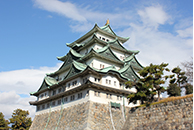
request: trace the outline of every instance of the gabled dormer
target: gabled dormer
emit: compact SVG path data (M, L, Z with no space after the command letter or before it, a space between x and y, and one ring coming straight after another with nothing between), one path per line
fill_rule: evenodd
M106 26L100 27L96 24L95 25L95 26L87 33L72 43L67 43L66 45L71 48L75 47L75 45L78 46L80 46L78 45L75 44L81 44L79 45L81 46L87 42L93 37L94 33L96 33L97 37L102 40L107 42L111 40L104 39L106 38L103 37L108 37L113 40L113 39L117 39L116 38L122 43L126 42L129 38L126 38L118 36L114 33L109 24L104 25ZM101 36L98 36L99 35Z

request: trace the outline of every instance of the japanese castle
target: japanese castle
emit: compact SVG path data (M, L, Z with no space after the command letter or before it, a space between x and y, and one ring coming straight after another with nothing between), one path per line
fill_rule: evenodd
M30 105L36 105L36 114L47 113L51 107L53 111L54 110L60 110L62 104L64 109L84 102L90 101L103 104L111 104L111 107L114 107L120 109L120 106L132 107L138 104L128 104L127 98L128 94L136 92L135 88L129 89L125 89L125 82L130 80L139 79L137 72L143 68L141 64L137 60L135 56L140 51L127 50L123 45L129 38L117 36L111 28L109 24L109 19L104 26L100 27L96 24L94 26L90 31L75 41L71 43L66 44L70 49L66 55L61 57L57 57L57 59L63 62L62 66L55 72L46 75L40 87L37 91L29 94L37 97L37 101L31 101Z

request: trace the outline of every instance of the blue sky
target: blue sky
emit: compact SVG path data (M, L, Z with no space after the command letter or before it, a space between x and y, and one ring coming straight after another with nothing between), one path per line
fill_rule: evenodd
M105 24L108 18L110 21L110 25L117 35L131 38L123 45L128 49L141 51L137 56L140 63L144 66L151 64L149 63L159 64L163 62L169 63L169 67L172 68L178 66L182 62L191 60L193 53L193 0L145 0L119 0L121 1L105 0L91 1L71 0L67 1L63 0L23 0L17 1L11 0L1 1L0 2L0 55L0 109L8 119L16 106L17 107L30 110L32 118L34 115L36 109L28 104L28 100L35 100L35 97L30 97L28 93L32 91L36 91L39 87L46 73L52 72L58 69L61 63L55 57L65 55L69 49L65 43L71 43L83 35L93 27L96 22L100 27Z

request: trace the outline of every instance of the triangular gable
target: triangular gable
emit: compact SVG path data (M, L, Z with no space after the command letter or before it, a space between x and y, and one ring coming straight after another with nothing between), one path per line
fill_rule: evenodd
M69 78L83 71L87 68L87 65L74 61L72 63L69 71L65 77L64 80Z
M67 55L71 54L69 55L73 58L72 59L76 60L82 57L82 55L81 55L74 50L72 49L71 48L68 54L64 56L60 57L57 57L57 59L62 61L66 61L66 59L68 56Z
M110 58L108 59L115 60L121 62L122 62L113 52L109 46L110 45L105 46L104 48L96 50L97 53L103 57Z
M111 28L109 24L106 25L102 27L99 28L102 29L102 30L112 34L116 36L116 35L112 29Z
M126 77L131 80L135 79L139 79L139 77L136 73L131 66L132 65L126 65L125 67L119 70L120 73L125 77Z
M53 85L58 83L54 78L47 76L46 76L43 81L42 85L40 87L37 92L44 90L48 88Z
M116 39L108 42L109 45L110 43L110 45L120 49L122 49L126 50L120 43L118 39L116 37Z
M131 65L135 70L139 71L144 68L143 67L140 63L139 63L134 54L132 55L127 58L126 58L124 62Z
M104 33L104 34L109 36L113 38L117 38L116 37L123 43L125 42L130 38L126 38L117 36L111 28L110 25L105 25L107 26L99 27L96 23L95 26L87 33L72 43L66 43L67 46L71 48L75 45L78 44L79 44L84 40L91 36L95 33L99 31L99 32Z
M58 71L56 71L56 73L61 70L65 68L74 61L75 61L81 58L83 56L81 55L72 49L71 49L67 55L63 58L64 62L62 66L60 67Z

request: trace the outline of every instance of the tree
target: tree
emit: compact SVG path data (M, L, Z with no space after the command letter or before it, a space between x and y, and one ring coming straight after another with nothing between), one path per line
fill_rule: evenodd
M168 95L171 96L180 96L181 94L180 95L181 89L180 91L181 87L184 87L184 84L187 83L187 77L185 76L185 72L181 72L183 71L179 68L181 67L176 67L174 68L173 68L171 72L174 73L168 77L170 77L170 81L168 82L170 82L169 86L167 90Z
M12 123L12 126L11 126L13 130L28 130L30 127L32 122L30 117L28 117L29 113L29 112L24 110L18 109L14 110L14 111L12 115L12 118L10 118L10 123Z
M173 96L181 96L181 88L176 85L178 84L169 84L169 88L168 86L167 92L170 97Z
M149 103L153 102L154 98L154 94L155 96L158 92L158 100L160 99L160 95L164 90L164 89L161 85L165 83L165 82L168 77L162 77L164 73L164 71L169 71L168 67L167 69L168 64L163 63L159 65L156 65L150 64L150 66L145 67L140 71L138 72L140 75L141 76L139 80L130 81L126 82L127 88L130 88L135 87L137 91L136 93L129 94L128 99L129 97L129 102L131 102L136 103L139 99L143 105L144 102L145 103Z
M193 57L191 57L192 60L190 61L183 62L180 64L184 67L182 68L185 72L185 76L187 77L188 82L192 84L193 83Z
M8 127L9 121L4 119L4 116L2 112L0 112L0 130L9 130L9 125Z
M193 85L192 85L188 83L184 86L186 90L185 94L187 95L188 94L192 94L193 92Z

